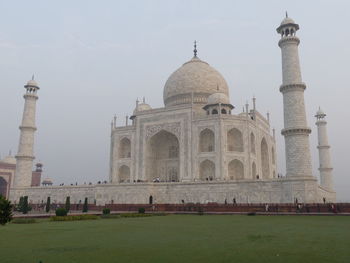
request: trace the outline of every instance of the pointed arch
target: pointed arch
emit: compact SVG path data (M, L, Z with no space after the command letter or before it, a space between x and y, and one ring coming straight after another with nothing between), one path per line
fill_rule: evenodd
M275 164L275 151L273 146L271 149L271 152L272 164Z
M119 169L118 175L119 179L119 183L125 183L130 182L130 168L128 166L124 165L122 165Z
M125 137L121 140L120 139L119 148L119 158L130 158L131 156L131 143L129 139Z
M241 131L236 128L231 128L227 133L227 143L228 151L232 151L243 152L244 150L243 136L241 132Z
M200 163L200 168L199 179L203 181L210 181L214 179L215 179L215 166L214 162L211 161L207 159L207 160L204 161Z
M264 179L269 178L270 170L269 163L269 159L268 146L266 141L264 137L261 142L261 160L262 174L262 178Z
M230 180L237 180L244 179L244 166L242 162L236 159L234 160L232 160L228 165L228 172Z
M148 140L146 146L146 181L153 182L153 181L164 182L175 182L179 181L180 162L179 157L179 140L174 134L164 130L161 130L150 138Z
M199 139L199 151L202 152L211 152L215 151L215 137L214 132L210 129L206 128L200 132Z
M8 189L8 184L6 180L2 177L0 177L0 195L5 196L3 197L7 197Z
M252 165L252 171L251 169L252 177L253 179L257 179L257 170L255 162L253 162Z
M251 150L250 148L251 153L255 154L256 153L255 140L255 136L253 132L250 134L250 146Z

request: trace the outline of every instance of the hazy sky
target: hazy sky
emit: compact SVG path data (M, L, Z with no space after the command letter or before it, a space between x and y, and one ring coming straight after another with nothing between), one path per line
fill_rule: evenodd
M35 150L36 160L44 163L44 177L52 178L55 184L108 180L110 136L110 121L115 113L118 117L118 125L124 124L126 115L133 112L136 98L145 96L153 108L163 106L163 86L170 74L192 57L193 41L198 40L198 56L222 73L229 85L231 102L236 106L235 113L239 113L244 103L254 95L257 97L257 108L262 113L270 112L272 125L277 131L279 173L285 173L284 138L279 134L283 126L282 94L278 91L281 80L281 55L277 43L280 37L275 31L288 9L289 15L301 26L298 35L302 41L299 47L303 80L307 85L305 96L308 122L313 131L310 137L312 152L314 175L318 177L317 135L314 115L319 105L327 114L329 136L333 160L335 184L339 200L350 200L349 151L350 147L349 132L349 82L350 40L349 19L350 1L345 0L233 1L125 1L10 1L0 0L0 79L1 83L0 102L0 153L2 158L11 150L17 152L19 133L18 127L22 117L24 85L34 73L40 87L37 111L37 128Z

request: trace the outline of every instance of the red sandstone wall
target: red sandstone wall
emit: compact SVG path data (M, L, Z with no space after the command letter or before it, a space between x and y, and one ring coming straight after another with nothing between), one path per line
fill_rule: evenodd
M32 173L32 177L31 186L40 186L41 178L41 172L39 172L33 171Z

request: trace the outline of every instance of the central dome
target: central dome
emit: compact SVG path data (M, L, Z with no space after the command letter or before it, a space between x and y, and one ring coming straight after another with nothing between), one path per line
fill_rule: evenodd
M206 104L208 98L211 94L219 92L229 96L228 86L225 80L221 74L207 63L196 57L185 63L169 77L164 87L163 97L165 106L171 106L183 104L192 104L192 92L193 94L193 103L200 104Z

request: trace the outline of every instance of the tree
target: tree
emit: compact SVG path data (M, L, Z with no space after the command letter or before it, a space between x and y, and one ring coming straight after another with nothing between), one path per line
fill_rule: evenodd
M50 200L50 197L47 197L46 210L47 214L50 210L51 202Z
M17 209L18 211L24 213L22 214L27 214L31 209L31 207L29 207L28 202L28 196L24 196L20 197L19 203L17 207Z
M70 196L67 196L66 199L65 208L67 212L68 213L70 209Z
M86 196L83 207L83 212L87 212L88 210L88 199Z
M0 224L3 225L4 225L12 220L12 212L13 206L11 203L11 202L1 195L0 196Z
M23 214L27 214L29 210L28 201L28 196L24 196L23 199L23 205L21 210Z

